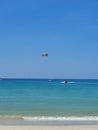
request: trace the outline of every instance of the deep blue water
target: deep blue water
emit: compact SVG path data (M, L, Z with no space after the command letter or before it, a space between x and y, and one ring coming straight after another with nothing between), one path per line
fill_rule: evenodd
M63 81L65 80L61 79L13 79L3 79L5 80L0 80L0 115L16 115L23 116L98 116L98 80L92 80L74 79L68 79L68 84L64 84Z

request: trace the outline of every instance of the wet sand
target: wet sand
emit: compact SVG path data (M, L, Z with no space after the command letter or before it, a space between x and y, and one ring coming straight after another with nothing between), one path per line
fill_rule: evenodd
M1 125L0 128L0 130L98 130L98 125L97 125L91 126L93 125L85 126L6 126L2 125L4 126Z
M63 120L64 121L56 120L57 121L50 120L46 121L48 120L38 120L40 121L36 120L38 121L34 120L36 121L32 120L34 121L26 120L27 121L23 120L0 120L0 130L98 130L98 120L85 120L87 121L83 120L82 121L76 120L77 121L73 120L72 121L68 120L69 121Z
M6 120L2 119L4 120L0 120L0 126L88 126L86 125L91 126L96 126L94 125L98 126L98 120L73 120L75 119L71 120L56 120L58 119L54 120L53 119L47 120L46 119L44 120L41 119L37 120L39 119L35 120L37 119L29 120L30 119L25 120L21 119L21 120L16 119L18 120L8 120L4 119Z

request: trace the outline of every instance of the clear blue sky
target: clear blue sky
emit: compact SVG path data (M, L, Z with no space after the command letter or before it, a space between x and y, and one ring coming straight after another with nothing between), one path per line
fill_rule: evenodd
M0 0L0 77L13 78L98 78L98 1L96 0L38 0ZM45 51L48 52L49 56L45 58L40 55Z

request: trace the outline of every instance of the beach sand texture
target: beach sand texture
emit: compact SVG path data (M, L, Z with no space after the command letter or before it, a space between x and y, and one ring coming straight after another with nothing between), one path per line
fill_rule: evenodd
M0 126L0 130L98 130L98 125L94 126Z

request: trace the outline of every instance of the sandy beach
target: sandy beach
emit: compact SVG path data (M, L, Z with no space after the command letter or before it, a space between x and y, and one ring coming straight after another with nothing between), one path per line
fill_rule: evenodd
M98 130L98 125L94 126L96 125L93 126L89 126L91 125L87 126L3 126L5 125L2 126L1 124L0 129L1 130Z

